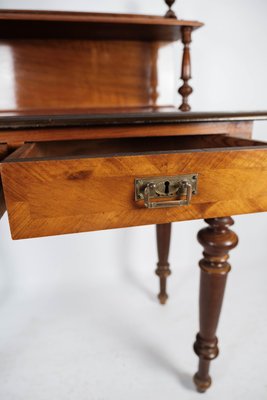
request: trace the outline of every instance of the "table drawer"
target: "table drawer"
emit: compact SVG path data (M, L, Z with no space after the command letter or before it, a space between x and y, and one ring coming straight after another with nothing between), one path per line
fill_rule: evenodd
M194 137L140 138L127 139L29 143L25 144L1 163L1 173L10 226L13 239L27 238L150 224L158 224L176 221L216 217L263 211L267 211L267 145L260 142L223 136L205 136ZM146 208L143 200L135 199L135 179L155 179L189 174L197 175L198 181L197 193L193 195L189 205L161 208ZM175 200L179 204L179 199L169 198L167 194L164 203Z

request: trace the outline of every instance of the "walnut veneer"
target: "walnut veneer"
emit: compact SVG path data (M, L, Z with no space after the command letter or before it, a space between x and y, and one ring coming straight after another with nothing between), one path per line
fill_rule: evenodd
M227 253L237 245L237 237L230 228L234 221L229 215L267 211L267 144L251 140L253 120L267 119L267 112L231 113L190 113L191 77L190 46L193 32L203 23L178 19L173 9L174 0L165 0L168 9L165 17L126 15L5 10L0 13L0 217L7 209L12 238L18 239L150 224L157 224L158 262L156 272L160 281L159 301L163 304L167 301L167 278L170 274L169 255L172 222L204 218L209 225L199 232L198 239L204 248L203 258L200 262L201 274L200 303L200 329L194 347L200 361L194 381L199 391L204 392L211 384L209 372L210 361L218 355L218 342L216 333L227 275L230 269ZM181 112L161 88L171 93L177 89L182 97ZM136 180L152 181L143 189L143 197L136 194ZM174 57L180 58L182 82L178 83L178 75L174 68ZM172 43L180 40L183 45L183 54L174 54ZM174 189L168 181L177 176L182 178ZM168 69L167 73L160 68L163 58ZM192 176L195 186L186 179L188 175ZM154 183L162 180L162 189Z

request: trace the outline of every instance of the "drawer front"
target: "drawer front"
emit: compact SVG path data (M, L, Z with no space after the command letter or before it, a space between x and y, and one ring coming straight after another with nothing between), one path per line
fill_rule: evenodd
M216 217L263 211L267 211L267 149L262 149L231 150L186 152L173 154L140 155L54 160L9 162L3 163L1 172L12 237L16 239L54 235L151 224L159 224L177 221ZM197 194L193 196L190 205L172 208L145 208L144 201L135 201L135 178L170 176L198 173L198 187Z

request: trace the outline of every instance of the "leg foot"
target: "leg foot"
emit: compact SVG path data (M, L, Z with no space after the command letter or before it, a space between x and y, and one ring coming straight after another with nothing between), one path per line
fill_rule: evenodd
M200 292L200 330L194 345L194 350L199 358L199 368L194 377L194 381L198 391L205 392L211 385L211 378L209 375L210 362L217 357L219 352L218 345L218 340L216 336L216 331L222 305L227 276L231 268L228 262L229 255L229 251L237 246L238 240L237 235L228 228L234 223L233 219L229 217L205 220L210 225L201 230L198 235L198 240L204 248L204 257L199 263L201 271Z
M158 297L160 304L165 305L168 299L168 297L167 293L160 293L159 292ZM162 284L161 286L163 286Z
M168 258L169 252L171 232L171 224L161 224L156 226L157 232L157 238L158 254L159 260L157 264L156 274L160 277L160 291L158 297L160 304L164 305L167 301L168 297L166 286L168 277L171 273L169 266Z
M198 392L203 393L210 387L212 382L211 378L208 373L209 368L208 363L208 362L204 360L200 360L199 365L199 371L201 372L198 372L194 375L193 380L195 384L196 388Z

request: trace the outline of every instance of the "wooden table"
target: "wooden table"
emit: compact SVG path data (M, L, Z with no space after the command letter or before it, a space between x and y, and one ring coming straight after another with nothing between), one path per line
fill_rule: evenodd
M200 262L201 274L200 297L200 328L194 347L199 359L199 369L193 378L198 390L204 392L210 385L209 364L218 354L217 328L227 275L230 270L227 253L237 245L237 235L230 229L234 222L230 215L267 211L267 144L250 139L254 120L267 119L267 112L233 113L182 113L190 110L188 99L192 89L189 83L191 77L189 44L193 30L202 26L200 22L176 20L169 9L167 18L144 16L76 13L0 11L0 128L1 185L0 206L1 216L7 208L12 239L20 239L152 224L156 224L159 260L156 272L160 279L159 301L163 304L167 301L166 281L170 273L168 258L172 222L204 218L209 225L198 233L198 239L204 248L203 258ZM181 39L184 45L182 60L182 85L178 92L182 95L181 111L160 102L159 84L162 72L159 67L160 50Z

